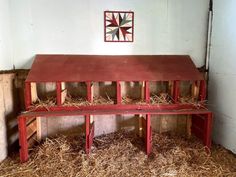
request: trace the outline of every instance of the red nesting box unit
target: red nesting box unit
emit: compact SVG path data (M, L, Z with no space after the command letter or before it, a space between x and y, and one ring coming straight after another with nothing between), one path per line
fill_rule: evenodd
M205 105L206 93L206 84L203 74L199 72L189 56L181 55L140 55L118 56L82 55L36 55L31 69L25 82L25 104L27 112L22 114L18 117L20 137L20 154L22 162L27 161L28 155L27 120L31 119L35 117L66 116L85 115L85 130L86 134L85 147L86 154L90 152L91 147L94 134L94 123L91 116L96 115L128 114L145 115L142 119L142 129L145 141L145 148L148 155L151 151L151 123L150 119L152 114L159 115L191 115L192 119L191 132L202 140L205 145L209 148L211 147L211 138L212 112L207 109ZM55 86L55 92L53 95L54 103L47 106L35 106L39 96L37 93L38 84L44 84L52 82ZM136 83L140 86L140 96L141 102L131 103L123 101L122 84L131 82ZM95 92L93 86L96 84L108 82L112 85L113 90L111 95L106 95L111 102L98 104L95 100ZM73 98L83 100L87 104L76 105L70 104L66 104L66 99L70 94L67 85L72 83L81 85L77 87L85 90ZM155 96L162 99L156 102L153 101ZM154 83L156 90L152 91ZM187 96L192 101L186 101ZM168 101L163 103L163 99Z

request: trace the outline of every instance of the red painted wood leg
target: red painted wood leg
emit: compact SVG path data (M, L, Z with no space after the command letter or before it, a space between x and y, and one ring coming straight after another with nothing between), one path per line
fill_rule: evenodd
M91 129L90 127L89 140L89 151L90 151L93 143L94 133L94 122L91 124L90 125Z
M90 126L90 115L86 115L85 118L85 128L86 126L85 131L85 150L86 154L89 154L90 153L89 140Z
M147 114L146 117L146 152L148 156L151 152L152 146L152 136L151 127L151 123L150 116L151 118L150 114Z
M27 161L29 157L28 152L28 145L27 138L26 123L26 118L24 117L19 117L18 120L19 137L20 153L20 160L22 163Z
M213 115L212 113L208 113L205 119L204 130L204 144L210 151L212 142L211 136L212 128L213 119Z

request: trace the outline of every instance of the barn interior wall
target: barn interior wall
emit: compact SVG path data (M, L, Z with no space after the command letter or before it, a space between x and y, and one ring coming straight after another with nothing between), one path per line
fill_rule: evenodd
M16 68L21 69L25 68L29 69L36 53L47 54L103 54L118 55L125 54L129 55L136 54L187 54L191 56L198 67L204 66L207 27L208 9L209 2L205 0L181 0L177 1L167 0L166 1L160 0L132 0L128 1L104 0L95 1L91 0L49 0L51 1L43 0L20 0L10 0L12 26L13 46L14 50L13 57ZM134 42L130 43L110 43L104 42L104 10L115 10L134 11Z
M236 42L236 36L235 23L236 13L235 9L236 5L236 2L233 0L226 1L214 0L213 8L214 8L212 39L211 49L210 66L210 72L209 95L209 105L214 112L214 123L213 138L215 142L220 144L232 151L236 154L236 143L235 139L236 131L236 110L234 106L236 98L236 93L235 95L236 87L236 62L235 60L236 56L235 52Z
M13 69L13 51L12 45L11 26L11 21L10 8L10 4L8 0L1 0L0 3L0 71L3 70L8 70Z

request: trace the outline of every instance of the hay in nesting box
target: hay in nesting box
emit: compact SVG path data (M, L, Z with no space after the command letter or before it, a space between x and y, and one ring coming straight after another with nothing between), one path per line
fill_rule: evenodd
M147 104L145 100L134 98L132 98L128 96L123 96L122 99L122 104L131 104L142 105Z
M161 93L158 95L153 94L150 98L150 103L153 104L172 104L173 100L173 98L167 93Z
M109 94L106 94L106 98L105 98L101 96L94 96L93 99L93 103L91 104L96 105L108 105L106 104L110 105L108 104L114 104L114 100L111 99L108 95Z
M46 139L46 141L32 150L30 154L32 158L26 163L20 165L18 154L8 158L0 164L0 176L27 176L31 177L36 176L74 176L89 177L118 176L165 176L200 177L204 176L208 177L223 176L236 176L236 157L226 150L219 146L214 145L211 154L207 154L202 144L197 140L193 138L187 140L183 137L165 134L161 134L153 133L153 151L148 158L144 152L144 143L135 134L128 132L119 132L95 138L90 156L87 156L84 151L84 136L60 136L54 139Z
M190 96L185 96L187 97L181 97L179 98L179 102L185 104L193 104L197 103L197 100L195 98Z
M207 104L207 100L200 101L196 100L197 99L190 96L186 96L188 97L181 97L179 98L179 102L182 104L191 104L197 108L198 109L207 109L205 105Z
M49 107L57 105L56 104L56 98L54 97L48 97L44 100L40 100L42 99L37 98L37 101L32 103L32 106L30 108L31 111L40 107L47 108L45 109L49 110Z
M91 104L91 103L86 100L87 99L81 98L74 98L70 95L68 93L65 99L65 103L64 101L63 106L77 106L75 107L80 106L87 106Z

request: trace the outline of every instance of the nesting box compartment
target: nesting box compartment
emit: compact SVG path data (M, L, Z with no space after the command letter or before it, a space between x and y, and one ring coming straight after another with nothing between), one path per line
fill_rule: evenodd
M153 104L157 104L157 105L161 104L165 105L166 104L172 104L174 103L173 92L173 85L171 81L158 81L154 82L150 82L150 103Z
M144 88L145 86L145 82L121 82L121 88L122 104L146 104L145 99L145 92Z
M41 107L39 106L46 107L54 106L57 104L56 99L57 95L56 90L56 83L52 82L46 82L38 83L32 82L31 84L30 82L31 94L31 101L30 99L31 105L29 106L34 107Z
M62 85L61 89L61 104L64 106L74 106L89 105L89 103L87 99L87 86L85 82L64 82L60 84Z
M92 105L112 105L116 104L117 100L116 99L116 83L114 82L104 81L106 82L93 82L92 87L92 96L91 94L92 100Z

